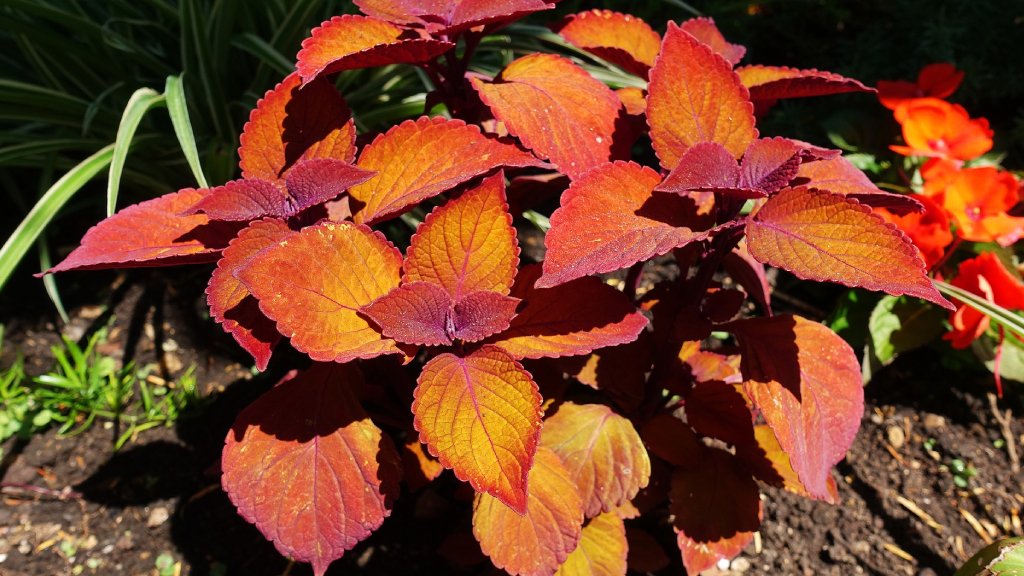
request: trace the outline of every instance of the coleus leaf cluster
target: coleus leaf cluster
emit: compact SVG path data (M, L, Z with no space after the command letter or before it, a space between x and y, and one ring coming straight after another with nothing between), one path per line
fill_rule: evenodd
M796 316L772 315L764 265L781 267L801 277L915 296L948 306L931 284L913 244L869 207L914 211L921 206L909 198L880 191L836 152L791 139L759 137L755 118L780 98L871 90L853 80L821 71L738 65L745 49L726 41L709 18L670 23L663 36L635 17L599 10L573 15L555 27L567 41L649 82L646 89L614 90L592 77L578 60L555 54L525 54L492 78L472 68L476 45L490 32L551 5L536 0L472 1L361 0L362 15L337 16L314 30L299 53L295 71L259 101L240 138L240 179L206 190L186 189L125 209L97 225L54 271L217 262L207 292L211 315L264 369L282 338L310 359L310 366L289 376L240 414L223 450L223 486L241 513L288 557L311 563L317 575L378 527L390 513L402 480L402 445L410 489L449 469L473 488L472 533L494 565L514 574L625 574L628 556L627 525L639 515L668 510L683 564L694 573L741 552L761 522L758 481L819 499L838 500L830 470L851 444L864 408L857 360L844 341L819 324ZM427 108L444 113L404 121L356 146L355 123L331 77L340 71L393 64L419 65L433 82ZM515 220L524 204L558 194L542 262L521 263ZM397 386L366 366L377 357L416 379L410 409L373 415L359 401L369 387ZM682 273L637 296L645 261L673 257ZM413 209L427 213L403 251L384 233ZM650 145L659 165L639 164L630 152ZM626 284L619 289L597 275L626 269ZM749 296L766 316L744 318L739 310ZM728 346L712 352L712 331L731 333ZM505 182L520 192L512 213Z

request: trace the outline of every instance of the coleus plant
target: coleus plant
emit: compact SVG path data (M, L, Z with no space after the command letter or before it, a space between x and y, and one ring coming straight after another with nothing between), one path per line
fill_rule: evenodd
M264 369L282 338L311 359L241 413L226 441L222 463L224 488L237 507L285 556L311 563L317 574L374 531L390 513L404 475L411 490L448 469L475 489L472 532L495 566L514 574L624 574L627 568L626 521L646 515L673 532L685 566L692 574L739 553L752 539L761 519L758 481L821 500L838 501L830 468L844 457L858 427L864 405L858 363L850 347L824 326L797 316L773 314L764 264L785 268L799 277L915 296L946 306L908 237L870 210L873 205L904 213L921 208L909 198L880 191L836 152L785 138L760 138L754 120L780 98L871 90L854 80L815 70L737 65L745 49L726 41L709 18L669 24L663 37L638 18L601 10L573 15L555 27L566 41L648 82L645 88L610 89L570 58L555 54L524 54L492 78L472 67L482 37L550 4L535 0L424 2L409 0L361 0L362 15L338 16L322 24L302 46L295 71L259 101L244 129L239 152L242 178L211 189L186 189L124 209L93 228L55 271L217 262L207 290L211 314ZM331 79L343 70L394 64L420 65L433 83L426 105L436 116L407 120L358 145L353 119ZM521 263L514 216L558 194L541 262ZM385 233L396 217L429 210L403 253ZM676 261L680 274L639 290L644 264L656 258ZM410 407L367 401L389 386L401 389L409 372L416 378ZM597 276L628 268L624 283ZM748 297L765 315L740 314Z

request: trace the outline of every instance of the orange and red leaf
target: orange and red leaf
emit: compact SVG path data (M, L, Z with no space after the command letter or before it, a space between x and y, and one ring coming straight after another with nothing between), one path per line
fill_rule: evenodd
M549 4L541 0L504 0L500 1L456 0L445 2L438 2L430 0L356 0L355 4L367 15L398 24L418 26L422 27L432 34L451 33L488 24L498 24L508 21L513 21L531 13L552 8L554 4Z
M416 120L408 120L379 136L362 150L356 166L376 172L375 176L364 183L354 186L349 190L355 222L372 224L398 215L416 204L500 167L525 167L542 165L541 161L507 141L486 136L476 127L457 120L423 117Z
M451 468L460 479L470 482L474 489L491 495L519 515L527 512L527 483L537 449L541 426L541 399L537 386L523 367L503 350L487 346L462 357L447 353L440 355L426 363L418 380L412 407L415 425L421 440L446 468ZM544 489L531 484L530 496Z
M370 420L351 391L360 377L356 368L321 364L274 387L242 412L228 435L222 459L222 485L241 515L256 526L285 556L312 564L315 575L322 576L330 564L372 533L389 516L401 476L399 456L390 440Z
M698 17L687 20L680 24L681 29L708 46L732 65L736 65L746 53L746 48L740 45L732 44L727 41L715 24L713 19L709 17Z
M615 124L622 104L612 90L566 58L550 54L532 54L512 61L492 83L473 78L472 85L497 119L503 122L508 131L539 156L548 159L563 173L574 179L611 158Z
M661 51L650 74L647 114L653 146L664 168L672 170L687 149L700 142L715 142L725 147L734 158L739 158L757 136L752 105L747 91L729 63L709 47L671 22L662 43Z
M603 9L596 9L569 16L557 31L568 42L643 78L654 63L661 46L661 37L644 21L634 16Z
M860 82L834 73L812 69L804 70L781 66L750 65L738 68L736 71L744 86L749 90L751 100L760 101L772 101L780 99L819 96L855 92L876 92L873 88L867 87Z
M279 331L290 339L295 348L320 361L346 362L359 358L370 358L384 354L402 353L393 340L383 337L360 312L362 308L397 287L400 279L401 253L379 233L358 225L328 222L306 228L263 250L235 274L257 299L264 314L276 321Z
M281 337L274 323L259 310L258 303L248 290L233 274L246 264L256 253L290 236L292 232L283 221L270 219L253 222L240 232L224 251L211 277L206 293L211 316L233 337L240 346L252 355L259 370L266 370L272 350Z
M370 17L355 15L334 16L313 30L311 36L304 41L297 57L297 74L301 76L304 85L321 76L341 71L403 63L416 64L430 61L455 47L453 43L436 39L420 37L408 30L385 21Z
M640 437L629 420L617 414L606 406L597 404L577 404L566 402L559 405L557 411L545 421L541 437L541 445L557 453L575 484L583 503L586 517L592 518L604 512L610 512L629 501L648 484L651 468L649 457Z
M511 508L498 499L488 494L477 494L474 504L473 531L483 551L497 567L517 576L551 576L577 547L580 541L584 517L583 506L574 484L557 455L545 448L539 448L529 479L530 487L529 496L524 501L521 511Z
M838 157L800 164L797 175L805 186L851 197L868 206L887 209L899 214L922 210L921 204L913 196L898 194L882 191L874 185L862 171L841 156Z
M807 188L785 189L767 201L746 225L748 249L757 260L789 271L801 278L819 281L829 281L898 295L903 294L918 297L946 307L950 306L934 287L926 274L925 266L916 248L904 234L866 207L841 195Z

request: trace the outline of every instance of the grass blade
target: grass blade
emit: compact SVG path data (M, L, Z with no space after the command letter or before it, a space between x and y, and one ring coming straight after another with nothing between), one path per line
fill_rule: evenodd
M69 324L70 320L62 301L54 275L46 275L42 280L46 291L50 299L64 324ZM37 244L38 247L40 270L46 270L52 267L51 257L48 242L45 234L41 235Z
M187 101L181 76L169 76L166 81L164 96L174 130L183 153L200 187L205 188L209 187L202 169L187 106Z
M1019 336L1024 337L1024 317L1006 309L982 297L940 280L934 280L934 284L940 292L949 297L954 298L990 317L994 321L1000 324L1010 331Z
M0 249L0 289L4 285L16 266L59 210L71 197L97 174L110 164L113 156L114 145L112 144L101 149L74 167L48 189Z
M138 126L146 112L155 105L162 105L165 101L165 96L149 88L142 88L134 92L126 106L119 126L114 146L112 159L110 166L107 190L107 201L106 208L108 217L116 211L116 203L124 164Z

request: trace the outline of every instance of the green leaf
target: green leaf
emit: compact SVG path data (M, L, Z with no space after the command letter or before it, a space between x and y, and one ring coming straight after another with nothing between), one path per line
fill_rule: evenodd
M984 548L973 556L956 572L954 576L1024 576L1024 538L1017 537L1001 540Z
M48 189L0 249L0 288L2 288L17 264L56 214L72 196L97 174L109 165L112 160L114 145L112 144L101 149L74 167Z
M183 83L180 76L169 76L166 81L164 96L170 117L180 146L200 188L208 188L209 186L203 172L189 115Z
M868 324L871 340L871 349L876 360L883 366L888 364L899 354L925 345L937 338L943 331L943 312L916 299L886 295L877 304L871 314Z
M146 112L154 106L164 104L165 96L149 88L141 88L133 93L124 110L115 141L113 155L110 165L107 190L107 217L111 216L116 210L116 203L124 164L138 126Z

